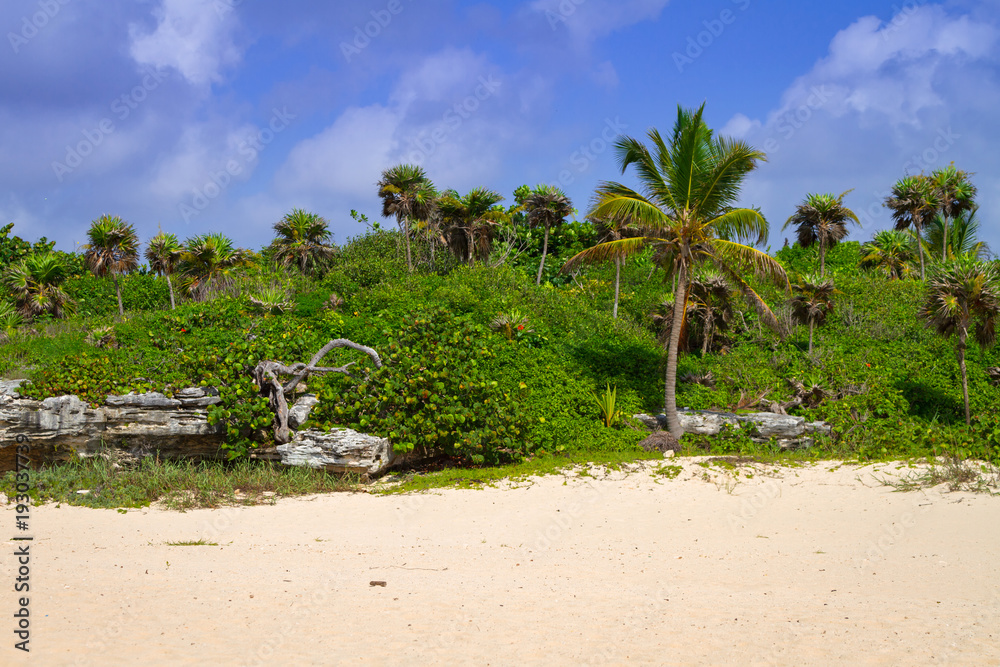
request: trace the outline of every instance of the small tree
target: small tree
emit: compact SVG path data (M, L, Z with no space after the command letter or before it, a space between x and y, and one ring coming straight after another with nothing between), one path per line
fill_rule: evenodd
M861 264L862 268L874 270L892 280L899 279L911 274L915 246L922 247L920 239L907 231L891 230L883 230L876 233L871 241L863 245L861 249Z
M245 250L235 248L229 238L219 233L210 233L193 237L186 240L182 249L178 270L183 277L183 286L196 301L203 301L212 294L229 290L234 284L236 270L250 263Z
M848 235L847 223L852 221L856 224L861 224L853 211L843 205L843 198L852 190L848 190L837 196L830 194L809 194L802 204L798 205L796 211L784 224L783 229L795 224L799 244L804 247L809 247L815 243L819 244L820 278L825 276L825 252Z
M176 271L180 261L182 249L176 235L169 234L161 232L149 240L145 255L151 269L159 275L166 276L170 297L171 309L176 309L174 291L172 285L171 277Z
M960 367L966 424L971 425L966 359L967 339L971 328L979 345L990 346L995 342L997 318L1000 314L1000 273L994 264L981 262L968 257L960 257L955 260L941 264L931 273L924 302L919 311L919 316L940 335L947 336L957 334L956 353Z
M120 287L118 276L137 269L139 258L139 240L134 228L117 216L104 215L92 222L88 235L89 242L86 247L85 259L89 269L97 276L102 277L110 275L114 282L120 316L124 314Z
M809 333L808 354L813 352L813 334L815 325L823 326L828 315L832 313L834 306L833 295L838 293L831 280L824 280L806 275L791 283L794 294L788 302L792 309L792 317L798 324L809 324Z
M542 255L536 279L536 285L540 285L547 253L550 229L561 225L567 216L572 214L573 210L572 204L568 197L557 187L542 184L536 187L526 199L524 205L527 212L529 225L535 227L540 226L544 227L544 237Z
M277 236L272 243L275 253L275 258L286 266L295 263L303 274L314 271L321 262L332 256L334 250L330 243L332 237L328 222L319 215L295 208L278 222L274 224L273 228Z
M384 217L395 217L404 235L408 271L412 273L413 268L411 252L411 227L415 221L428 219L432 214L438 194L422 167L410 164L399 164L384 171L378 184L378 194L382 201Z
M9 267L4 275L5 283L13 295L19 312L26 319L33 319L46 314L59 318L72 308L72 303L62 286L68 276L67 268L59 256L51 252L30 254Z

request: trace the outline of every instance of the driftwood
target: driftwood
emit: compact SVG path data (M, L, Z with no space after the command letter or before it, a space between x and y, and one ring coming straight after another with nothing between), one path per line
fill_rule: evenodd
M793 396L789 401L772 401L762 397L759 403L760 407L775 414L788 415L788 410L803 405L810 408L816 407L825 400L841 400L848 396L864 394L868 388L864 385L857 386L851 385L838 392L829 391L817 385L807 387L802 383L796 380L789 380L795 392Z
M260 395L268 398L270 406L276 416L275 437L277 442L284 444L290 441L288 421L288 406L285 394L292 391L307 375L321 373L341 373L353 378L349 368L356 363L352 362L340 367L320 367L316 365L333 348L346 347L366 353L373 361L376 368L381 368L382 362L377 352L369 347L355 343L347 339L335 339L330 341L314 355L308 364L299 362L289 366L280 362L267 360L259 362L253 371L253 377L260 390ZM293 376L284 386L278 380L278 375Z

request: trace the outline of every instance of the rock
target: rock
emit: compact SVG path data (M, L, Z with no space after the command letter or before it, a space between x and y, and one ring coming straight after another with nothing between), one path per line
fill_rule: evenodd
M307 394L300 397L289 410L288 417L288 427L294 430L299 428L307 419L313 407L319 403L319 399L313 394Z
M188 399L199 399L205 397L206 393L204 389L199 387L188 387L175 392L174 393L174 398L181 400Z
M638 443L640 447L647 451L671 452L671 454L680 451L680 445L677 439L667 431L658 430L649 435L648 437Z
M15 380L0 380L0 396L7 396L15 398L19 397L18 389L25 380L21 379Z
M803 417L776 414L767 412L739 414L725 412L680 410L677 416L685 433L710 436L718 435L727 424L733 428L749 427L752 431L750 437L757 442L766 442L774 438L780 446L787 448L811 447L814 440L810 435L832 435L832 427L824 422L815 422L807 423ZM655 416L640 414L633 416L649 428L666 428L666 416L662 414Z
M151 392L140 394L136 394L132 392L123 396L111 395L107 396L106 405L113 407L163 408L174 408L181 407L181 401L169 398L158 392Z
M181 406L187 408L200 408L221 403L222 399L217 396L207 396L202 398L180 399Z
M315 429L306 429L295 434L292 442L280 445L276 448L281 457L281 461L286 464L325 469L330 472L344 472L374 475L381 473L392 464L394 457L392 447L388 439L364 434L348 429L337 429L326 432Z

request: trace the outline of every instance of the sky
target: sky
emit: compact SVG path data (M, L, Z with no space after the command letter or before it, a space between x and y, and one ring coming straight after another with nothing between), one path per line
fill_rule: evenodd
M45 236L69 252L85 242L89 222L103 214L118 215L134 225L143 242L161 229L185 237L223 231L241 247L260 248L273 238L272 225L295 207L325 216L339 244L366 230L349 215L352 209L380 220L376 183L384 169L402 162L420 164L439 189L488 187L508 197L521 184L556 183L568 194L583 218L598 182L613 180L636 186L635 174L618 170L613 143L621 134L642 139L651 128L669 132L679 107L705 106L705 120L716 133L746 140L769 158L745 181L740 204L760 207L770 224L772 251L793 235L781 227L808 193L852 191L844 200L862 219L849 238L864 241L891 223L881 203L896 179L950 164L975 174L983 239L1000 252L1000 0L785 2L754 0L537 0L498 2L363 0L357 2L206 0L6 0L0 11L0 223L15 222L14 233L30 241Z

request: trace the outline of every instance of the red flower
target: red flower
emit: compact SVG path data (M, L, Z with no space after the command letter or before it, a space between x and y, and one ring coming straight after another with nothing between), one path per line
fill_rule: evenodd
M185 333L187 330L183 328L179 331L181 331L181 333Z
M518 325L517 329L520 331L524 330L524 325Z

